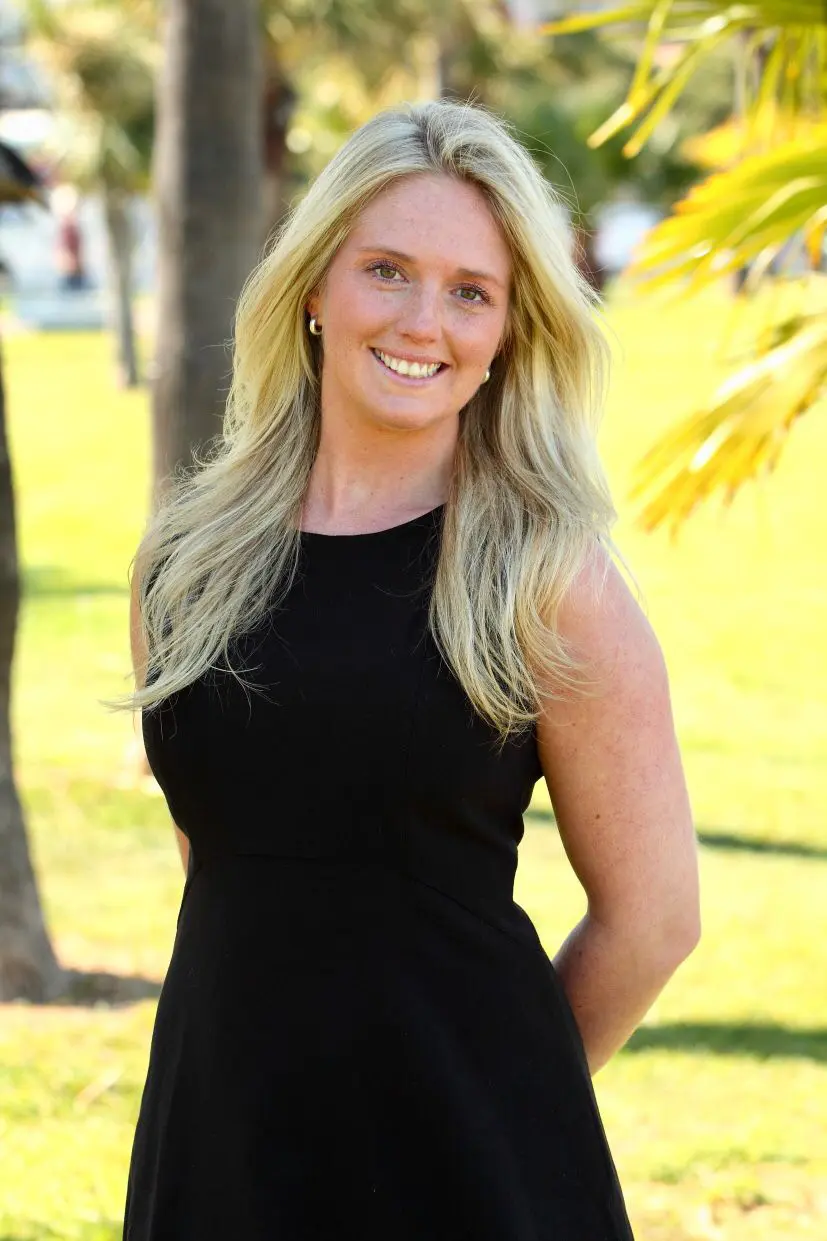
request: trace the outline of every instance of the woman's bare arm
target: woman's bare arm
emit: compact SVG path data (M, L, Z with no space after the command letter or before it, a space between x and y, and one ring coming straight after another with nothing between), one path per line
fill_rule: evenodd
M130 645L136 688L142 688L145 684L148 659L148 653L141 629L140 614L139 586L141 575L139 571L139 564L136 560L130 585ZM189 854L189 840L173 821L177 843L185 874L188 870Z
M584 570L562 607L557 626L581 657L585 657L602 681L598 696L548 703L538 724L538 750L564 847L587 896L587 912L553 959L581 1032L591 1072L596 1073L627 1040L675 970L695 947L701 935L696 837L672 717L666 668L658 640L615 566L610 562L603 592L597 599L590 586L592 572L602 573L603 561Z

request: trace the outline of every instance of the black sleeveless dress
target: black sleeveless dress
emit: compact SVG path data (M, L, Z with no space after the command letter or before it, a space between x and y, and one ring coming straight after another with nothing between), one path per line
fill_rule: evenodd
M572 1011L530 918L512 899L523 812L541 773L533 731L497 752L495 731L475 713L426 630L443 507L381 533L335 536L302 532L299 574L285 601L237 645L235 665L267 694L246 693L225 669L199 680L143 716L147 754L171 813L193 846L171 960L159 1001L129 1173L124 1234L126 1241L630 1241L632 1236Z

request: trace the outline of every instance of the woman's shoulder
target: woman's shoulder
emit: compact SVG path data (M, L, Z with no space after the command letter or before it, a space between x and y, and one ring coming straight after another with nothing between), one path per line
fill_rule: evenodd
M575 657L585 663L598 677L635 681L650 674L663 664L663 654L656 634L641 604L608 550L601 542L595 544L561 600L556 618L556 629Z

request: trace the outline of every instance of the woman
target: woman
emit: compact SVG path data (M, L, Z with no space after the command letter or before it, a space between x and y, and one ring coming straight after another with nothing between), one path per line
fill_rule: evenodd
M169 804L187 873L172 959L160 998L130 1170L124 1231L128 1241L369 1241L618 1241L632 1235L589 1079L625 1040L699 936L694 836L659 645L609 557L613 511L594 448L607 349L592 316L592 294L573 264L552 195L525 151L483 110L440 101L380 114L352 137L315 183L249 281L238 307L233 383L218 449L158 507L137 552L132 605L133 655L148 758ZM551 962L512 891L524 811L540 776L548 783L565 849L588 897L588 910Z

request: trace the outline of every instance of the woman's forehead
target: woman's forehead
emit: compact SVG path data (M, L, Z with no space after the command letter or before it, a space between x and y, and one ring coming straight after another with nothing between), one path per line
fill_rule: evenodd
M481 190L473 184L442 174L418 174L397 181L381 192L364 208L355 221L346 244L349 250L371 248L391 250L414 259L431 255L450 258L457 267L488 274L498 282L507 282L511 267L510 250Z

